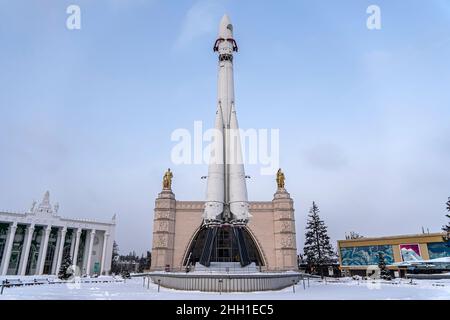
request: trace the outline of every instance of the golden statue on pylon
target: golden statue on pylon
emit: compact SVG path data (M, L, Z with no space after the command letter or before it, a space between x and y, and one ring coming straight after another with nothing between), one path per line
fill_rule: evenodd
M172 182L173 174L169 168L165 173L163 177L163 189L170 190L172 185Z
M278 189L284 189L285 187L285 176L281 169L282 168L278 169L276 178Z

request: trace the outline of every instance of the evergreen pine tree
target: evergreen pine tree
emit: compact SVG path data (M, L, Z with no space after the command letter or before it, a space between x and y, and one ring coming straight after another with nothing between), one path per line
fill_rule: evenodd
M111 273L115 274L119 273L118 259L119 257L119 249L118 245L115 240L113 243L112 259L111 264Z
M70 278L72 276L73 272L70 270L69 269L72 265L72 260L70 256L70 254L66 254L61 264L60 269L58 273L58 278L62 280L66 280Z
M380 270L380 275L381 279L390 280L391 280L391 276L389 271L386 267L386 264L383 252L380 251L378 254L378 266Z
M450 232L450 221L447 225L443 226L442 230L448 233L446 234L449 234ZM450 198L449 196L447 203L446 202L447 208L446 208L450 213ZM450 214L447 214L446 217L450 219Z
M150 269L151 267L151 252L149 251L147 251L147 269Z
M319 214L320 210L314 201L309 212L306 230L306 239L304 249L304 254L306 258L308 266L312 269L313 268L322 275L323 264L332 263L335 256L333 248L330 242L330 238L327 233L327 228L323 220L320 219Z
M139 260L138 272L141 273L145 270L146 262L146 257L145 259L143 254L142 254L140 259Z

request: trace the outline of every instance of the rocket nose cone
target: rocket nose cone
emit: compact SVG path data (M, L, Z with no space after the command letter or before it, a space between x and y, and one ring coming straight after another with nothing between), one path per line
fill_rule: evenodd
M219 30L219 37L227 39L228 38L232 38L233 36L233 27L229 18L228 15L225 14L222 18L220 23Z

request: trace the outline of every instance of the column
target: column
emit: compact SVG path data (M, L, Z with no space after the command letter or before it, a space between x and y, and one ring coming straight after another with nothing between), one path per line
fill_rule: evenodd
M88 253L87 260L86 274L89 275L91 274L91 269L92 251L95 234L95 229L92 229L90 233L90 237Z
M57 235L57 240L55 245L55 249L53 254L51 266L49 273L50 274L55 274L55 272L58 256L58 251L61 239L61 230L62 229L58 228Z
M15 223L11 224L8 231L7 242L4 255L2 261L2 266L1 275L6 275L9 265L11 252L14 240L17 227L17 222L13 222Z
M56 268L55 273L58 274L62 262L63 256L63 252L65 241L65 240L67 229L65 226L61 231L60 229L60 239L59 248L58 246L56 250L57 252L56 259L57 257Z
M24 244L24 251L22 255L21 261L21 265L19 271L19 275L25 275L28 262L30 248L33 236L34 230L34 224L32 224L28 226L27 231L26 240Z
M74 250L76 234L76 229L72 229L71 238L71 242L70 251L69 253L71 258L73 259L74 254Z
M100 275L102 275L105 270L105 265L106 253L106 249L108 245L108 241L109 233L107 232L105 232L104 237L102 253L101 264Z
M45 231L43 242L43 246L41 254L41 258L39 260L39 266L37 274L42 276L45 263L48 245L49 236L51 231L51 225L48 225Z
M72 262L74 266L75 268L77 264L77 262L79 247L80 238L82 231L82 229L80 228L78 228L76 232L75 248L74 251L73 256L73 260Z

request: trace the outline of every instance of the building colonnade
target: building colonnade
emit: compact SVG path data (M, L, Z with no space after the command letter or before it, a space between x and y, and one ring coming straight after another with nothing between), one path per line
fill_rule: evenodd
M0 275L32 275L57 274L65 256L70 255L73 265L79 268L79 274L103 274L109 271L106 259L110 235L107 230L86 229L79 227L55 226L50 224L46 225L33 223L25 224L15 222L0 222ZM93 265L93 254L98 256L97 251L101 254ZM97 250L93 250L95 241L96 245Z

